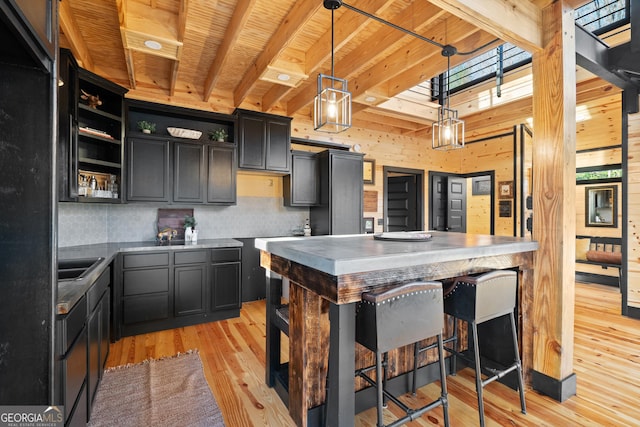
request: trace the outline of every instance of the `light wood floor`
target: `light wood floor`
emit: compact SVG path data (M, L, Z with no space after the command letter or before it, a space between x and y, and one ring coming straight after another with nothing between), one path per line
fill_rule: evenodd
M574 371L577 375L577 395L561 404L532 390L526 391L527 415L520 414L518 393L498 383L491 383L485 390L485 413L488 426L640 426L640 321L620 316L620 295L616 289L598 285L576 284ZM265 343L265 329L264 300L243 305L240 318L125 338L111 345L108 367L171 355L191 349L199 349L208 383L223 413L227 427L256 426L293 426L287 410L275 392L264 385ZM477 408L473 373L468 367L455 376L448 377L451 426L477 425ZM442 409L436 408L408 426L421 426L442 425ZM417 397L406 396L408 401L433 399L439 392L438 384L431 384L420 389ZM375 426L375 408L357 415L357 426Z

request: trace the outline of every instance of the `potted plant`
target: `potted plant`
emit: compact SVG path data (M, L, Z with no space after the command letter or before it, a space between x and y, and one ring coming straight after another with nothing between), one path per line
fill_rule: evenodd
M145 120L141 121L137 122L138 127L143 133L148 134L155 132L156 128L156 124L152 122L144 121Z
M214 130L209 133L210 139L216 141L220 142L224 142L226 137L228 136L227 132L224 128L220 128L215 130Z
M195 231L195 227L197 223L194 216L187 215L184 219L185 237L185 242L197 242L197 232Z

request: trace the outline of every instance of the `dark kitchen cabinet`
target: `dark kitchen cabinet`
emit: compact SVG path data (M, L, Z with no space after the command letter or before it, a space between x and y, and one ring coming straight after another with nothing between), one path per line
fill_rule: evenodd
M58 131L58 165L59 175L58 197L60 201L70 201L119 203L123 200L120 190L123 182L124 134L123 118L124 110L124 96L126 89L78 66L70 51L61 48L59 65L60 81L61 85L58 89L59 124ZM96 181L96 188L90 188L90 182L93 177Z
M86 325L87 311L86 296L83 296L66 315L57 315L56 342L60 360L59 369L59 380L56 401L63 405L66 425L84 425L87 420L87 364L88 360L87 331Z
M89 418L91 414L91 409L99 383L102 378L104 368L108 354L109 340L110 304L110 269L106 269L87 292L87 311L88 315L87 326L87 399L87 405Z
M157 330L156 323L165 321L171 317L171 307L173 300L170 290L172 285L170 264L169 260L170 252L156 252L129 254L122 255L121 289L119 293L121 297L119 315L122 323L121 328L123 335L133 335Z
M236 203L236 157L237 147L235 143L235 117L231 116L138 101L127 101L128 153L127 169L128 175L127 201L149 201L186 204L197 204L232 205ZM167 130L170 126L202 132L199 138L179 138L169 135ZM152 122L156 125L156 132L145 136L137 128L137 123L142 120ZM208 133L218 129L225 129L228 134L227 142L210 141Z
M210 276L210 311L217 311L229 309L234 310L239 310L241 306L241 248L227 248L223 249L211 249L211 263L209 272Z
M314 235L343 234L355 234L362 233L363 203L363 154L330 149L317 154L319 173L319 191L320 197L319 204L310 208L310 224Z
M207 145L208 164L207 189L207 202L213 204L231 205L236 203L237 198L236 187L236 172L237 168L236 153L237 151L235 146L227 144Z
M202 203L204 200L205 187L207 183L206 178L205 151L205 146L201 144L194 144L174 142L173 169L173 201L181 203Z
M33 32L31 34L32 38L29 42L37 43L50 59L53 59L55 55L55 48L57 39L56 35L57 31L57 0L5 0L8 4L15 3L24 17L28 21Z
M246 169L268 171L279 173L288 173L290 169L290 134L291 118L238 109L234 112L238 116L239 139L239 169Z
M181 316L204 313L206 309L206 281L207 259L208 251L202 249L201 251L177 252L174 254L175 258L174 281L174 316Z
M242 257L240 248L197 249L191 250L186 248L174 250L137 253L125 253L119 256L120 272L116 274L120 279L115 295L114 308L117 321L115 339L127 336L174 328L239 316L241 303L241 278L240 273Z
M291 156L292 160L291 165L291 173L283 177L284 206L312 206L318 204L319 192L319 178L317 157L315 153L302 151L292 151Z
M57 49L58 31L57 9L59 2L55 0L2 0L0 4L0 141L0 180L2 188L0 194L0 230L5 246L0 264L1 277L0 320L0 360L0 401L2 405L51 405L52 390L58 378L53 361L60 362L50 345L52 333L57 330L53 323L55 318L55 286L52 280L55 271L56 249L56 203L50 203L55 196L55 161L57 138L56 68L55 53Z
M167 139L145 138L129 138L128 143L127 180L127 201L146 201L169 202L170 198L169 192L170 168L170 143Z

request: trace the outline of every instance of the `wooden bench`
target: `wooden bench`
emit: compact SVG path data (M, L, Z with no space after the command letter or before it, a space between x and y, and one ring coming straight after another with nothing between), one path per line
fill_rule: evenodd
M619 271L617 277L576 271L576 280L588 282L591 282L620 287L622 280L622 265L621 261L622 257L621 250L621 238L611 237L585 236L576 236L576 239L589 239L588 249L583 256L578 248L580 244L576 244L576 263L600 266L603 269L615 268Z

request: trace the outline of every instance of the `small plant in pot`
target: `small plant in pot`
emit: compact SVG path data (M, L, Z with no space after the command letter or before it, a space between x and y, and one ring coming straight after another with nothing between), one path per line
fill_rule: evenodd
M194 216L187 215L184 219L185 237L185 242L197 242L197 233L195 229L197 222Z
M209 133L209 136L211 140L220 142L224 142L227 136L228 136L227 132L224 128L220 128L215 130L214 130Z
M137 123L138 127L142 132L146 134L150 134L156 130L156 124L152 122L146 121L138 121Z

